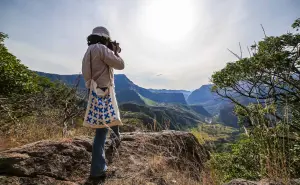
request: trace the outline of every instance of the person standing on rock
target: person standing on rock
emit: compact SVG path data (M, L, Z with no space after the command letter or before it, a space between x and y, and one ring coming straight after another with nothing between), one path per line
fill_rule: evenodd
M109 129L112 129L112 142L116 145L120 145L120 140L119 125L122 125L120 118L120 115L115 95L114 78L114 69L119 70L124 70L124 60L119 56L120 50L119 43L111 41L110 34L108 30L104 27L97 27L93 29L92 34L88 36L87 40L88 44L88 48L84 56L82 64L82 72L85 82L86 87L89 89L89 98L87 110L84 121L84 125L89 127L96 128L96 132L93 144L92 157L90 176L93 178L102 177L106 177L107 167L105 160L105 146L106 136Z

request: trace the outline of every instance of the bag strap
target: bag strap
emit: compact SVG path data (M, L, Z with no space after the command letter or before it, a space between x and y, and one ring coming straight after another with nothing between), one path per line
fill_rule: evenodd
M113 77L114 74L112 72L113 68L112 70L111 67L108 66L109 74L110 82L110 86L113 86L113 82L114 76Z
M90 80L92 80L92 60L91 49L89 55L90 53Z

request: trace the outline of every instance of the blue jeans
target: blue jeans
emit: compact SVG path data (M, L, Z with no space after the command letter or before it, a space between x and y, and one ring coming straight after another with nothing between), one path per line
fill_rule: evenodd
M91 176L101 176L107 169L107 167L105 159L105 145L106 137L108 130L108 128L99 128L101 129L96 129L96 132L93 144L92 155L91 172ZM115 126L110 128L114 131L112 132L116 134L117 138L118 137L120 136L119 131L119 126Z

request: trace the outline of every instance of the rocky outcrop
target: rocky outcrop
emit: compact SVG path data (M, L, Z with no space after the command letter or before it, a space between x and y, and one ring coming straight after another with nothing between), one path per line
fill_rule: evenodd
M276 182L272 180L264 179L258 182L245 180L243 179L236 179L224 185L300 185L300 179L298 180L290 180L289 182L285 181L279 182L280 181L276 181Z
M106 180L105 184L172 184L177 181L178 182L176 175L181 174L180 178L185 177L191 178L191 180L196 180L201 172L204 163L208 158L208 154L204 147L197 142L194 136L186 132L165 131L154 133L128 133L122 134L122 141L120 147L112 151L110 145L109 139L106 145L107 149L106 153L110 169L115 169L114 175ZM83 137L68 140L56 141L41 141L16 148L4 151L0 153L0 184L20 184L25 185L38 184L65 184L74 185L85 184L89 174L92 146L92 139Z

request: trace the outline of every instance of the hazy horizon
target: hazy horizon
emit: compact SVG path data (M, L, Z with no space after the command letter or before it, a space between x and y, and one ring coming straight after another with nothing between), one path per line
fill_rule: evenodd
M264 1L254 0L235 1L231 0L224 1L208 0L199 1L195 0L129 0L125 2L121 0L102 0L98 1L68 0L45 1L33 0L2 0L0 4L0 31L9 35L9 39L5 43L9 50L31 69L42 72L60 74L78 74L81 70L81 61L87 47L86 38L94 27L101 25L107 27L111 33L112 38L120 42L122 49L121 55L126 63L125 71L115 71L119 73L124 74L137 85L147 88L160 89L179 89L192 90L209 83L209 79L212 73L223 68L227 62L237 60L227 49L228 48L239 53L239 41L241 43L245 57L248 53L246 47L260 40L264 37L260 24L264 25L267 35L279 35L292 30L290 26L296 18L300 17L300 1L294 0L268 0Z

